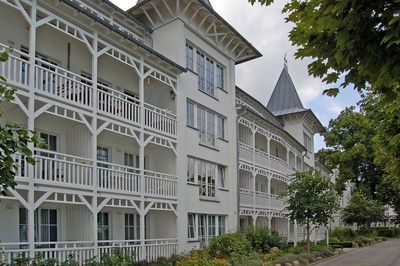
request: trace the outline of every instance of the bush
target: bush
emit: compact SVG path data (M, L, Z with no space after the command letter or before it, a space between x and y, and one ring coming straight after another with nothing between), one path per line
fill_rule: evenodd
M330 245L339 245L343 247L344 248L352 248L353 244L353 242L351 241L345 241L341 242L330 242Z
M343 231L344 231L343 234L346 239L347 240L351 240L356 239L357 235L356 231L351 228L347 227L348 228L344 228Z
M396 235L396 231L393 229L376 229L378 233L379 236L392 237L394 237Z
M252 247L250 243L242 233L238 232L228 234L220 235L211 239L208 249L211 256L215 256L219 255L236 257L243 256L247 256L251 253Z
M357 239L353 241L359 245L359 247L363 247L364 246L364 242L360 239Z
M269 252L268 251L273 247L283 248L282 247L283 243L281 238L277 232L272 232L272 235L268 227L255 226L250 226L245 230L244 234L251 245L253 250L256 251L260 251L260 250Z

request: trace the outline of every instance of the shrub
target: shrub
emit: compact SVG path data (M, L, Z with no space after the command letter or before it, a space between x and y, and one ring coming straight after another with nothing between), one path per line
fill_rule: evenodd
M356 231L351 228L348 227L343 229L343 234L346 240L352 240L356 238L357 236L357 235Z
M359 247L363 247L364 245L363 241L359 239L357 239L353 241L359 245Z
M315 254L313 253L303 253L298 256L309 261L310 262L316 261L315 260Z
M396 235L396 231L393 229L376 229L378 233L379 236L392 237L394 237Z
M345 241L341 242L330 242L330 245L339 245L343 247L344 248L352 248L353 244L353 242L349 241Z
M262 250L263 251L268 251L273 247L283 248L282 247L282 240L278 233L276 232L271 232L268 228L268 227L255 226L250 226L245 230L244 234L251 245L253 250L256 251Z
M247 256L251 253L252 247L250 243L242 233L237 232L235 233L225 234L212 238L208 247L210 255L215 256L219 255L228 256L238 257L243 256Z

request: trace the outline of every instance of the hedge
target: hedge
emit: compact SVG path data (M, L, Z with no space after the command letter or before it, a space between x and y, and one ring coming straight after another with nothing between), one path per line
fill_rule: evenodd
M376 229L376 232L377 230L379 236L392 237L396 236L396 231L398 230L392 229Z
M344 248L352 248L353 246L353 242L349 241L346 241L342 242L330 242L329 245L332 246L340 246Z

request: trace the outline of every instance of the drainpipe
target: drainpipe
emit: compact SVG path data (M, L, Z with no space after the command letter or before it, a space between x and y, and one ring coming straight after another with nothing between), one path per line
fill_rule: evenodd
M239 183L240 185L239 174L239 128L239 119L247 112L246 107L240 104L236 104L236 110L238 111L242 109L244 111L240 114L237 114L236 121L236 131L237 151L236 157L237 169L237 227L240 228L240 190Z

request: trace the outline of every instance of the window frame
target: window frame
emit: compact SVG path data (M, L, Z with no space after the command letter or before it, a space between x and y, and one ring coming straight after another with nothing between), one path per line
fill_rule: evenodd
M187 101L186 104L186 125L194 128L195 126L195 106L193 102Z

